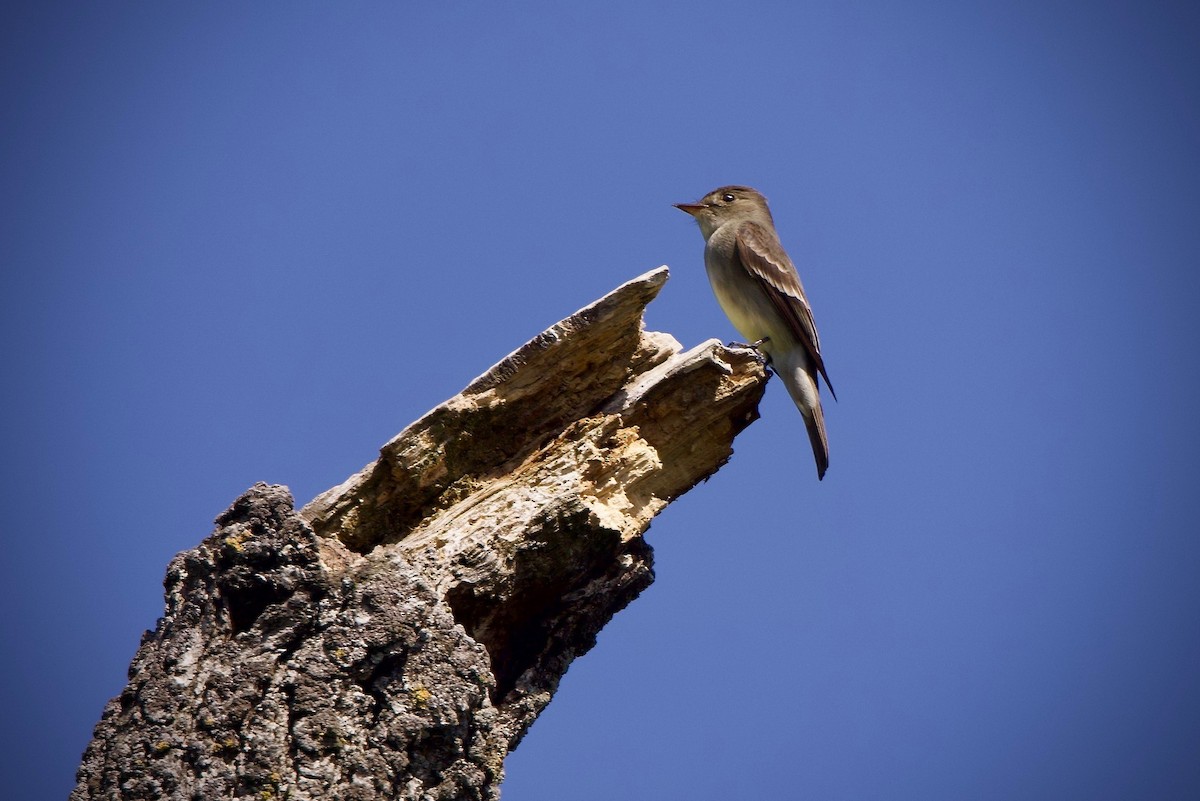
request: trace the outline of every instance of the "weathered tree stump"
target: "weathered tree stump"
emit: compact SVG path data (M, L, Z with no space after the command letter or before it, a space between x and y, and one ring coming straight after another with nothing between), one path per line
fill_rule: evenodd
M72 799L496 799L505 758L548 702L571 661L591 648L601 627L653 581L652 552L642 537L655 513L719 468L730 457L733 438L756 417L767 374L754 352L709 341L685 353L671 336L643 331L642 312L668 278L662 267L633 280L539 335L384 445L379 459L298 511L285 487L257 484L220 516L213 535L171 561L166 578L166 612L154 631L145 634L123 693L108 704L79 770Z

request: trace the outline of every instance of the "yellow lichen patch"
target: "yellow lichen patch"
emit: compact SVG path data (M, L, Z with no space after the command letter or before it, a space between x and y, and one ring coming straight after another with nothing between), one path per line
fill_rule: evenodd
M239 745L238 739L233 734L215 742L213 748L217 751L233 751L237 749Z
M422 708L426 707L430 698L432 697L432 693L427 688L422 685L416 685L408 690L410 696L417 707Z
M252 532L248 529L226 537L224 541L225 545L240 553L243 549L243 543L252 536Z

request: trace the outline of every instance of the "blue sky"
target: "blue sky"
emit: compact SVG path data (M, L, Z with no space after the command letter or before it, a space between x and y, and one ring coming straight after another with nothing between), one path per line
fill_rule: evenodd
M161 579L170 557L208 535L212 519L255 480L287 484L301 504L366 464L388 438L536 333L629 278L666 263L673 274L647 319L685 344L736 336L707 289L696 225L671 206L729 182L761 188L810 295L839 402L826 404L832 467L818 484L801 421L776 381L729 465L654 521L658 582L602 632L597 649L572 665L555 700L508 762L507 801L531 799L1193 799L1200 796L1200 434L1196 345L1200 340L1200 11L1185 3L690 3L9 3L0 14L0 198L3 484L10 499L4 522L2 771L12 798L62 798L104 703L118 692L139 638L161 612Z

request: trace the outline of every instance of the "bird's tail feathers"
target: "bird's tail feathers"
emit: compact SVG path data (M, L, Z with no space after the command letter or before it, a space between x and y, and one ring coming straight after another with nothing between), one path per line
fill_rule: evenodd
M819 480L823 478L829 464L829 448L822 407L818 391L815 372L812 371L805 354L801 349L791 351L795 358L773 359L777 371L804 420L815 459Z
M829 465L829 449L823 414L823 410L818 398L818 400L810 415L801 410L814 455L818 474L818 480L822 480Z

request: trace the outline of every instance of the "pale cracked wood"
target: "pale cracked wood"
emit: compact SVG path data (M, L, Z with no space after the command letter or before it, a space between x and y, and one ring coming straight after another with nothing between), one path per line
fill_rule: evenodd
M378 460L296 513L286 488L257 484L217 519L218 529L199 546L175 557L166 577L166 613L138 650L125 691L107 706L82 762L72 799L497 799L504 758L546 705L570 662L593 646L599 629L653 580L652 553L642 536L656 512L713 472L730 456L733 437L754 419L767 376L755 353L710 341L684 353L672 337L642 331L642 312L667 279L665 267L631 281L535 338L385 444Z
M606 443L604 461L634 463L639 452L657 465L639 484L646 510L632 510L626 525L639 532L660 507L716 470L730 456L733 436L753 420L766 376L756 356L746 349L726 349L713 339L682 355L674 337L643 330L642 313L668 278L664 266L627 283L539 335L472 382L462 393L435 408L383 446L380 458L341 485L317 497L301 511L319 534L339 537L352 550L365 551L378 544L399 541L462 498L488 492L488 485L512 476L527 459L571 428L571 436L584 439L586 428L647 429L640 446L624 445L610 452ZM593 480L584 478L578 490L586 495Z

